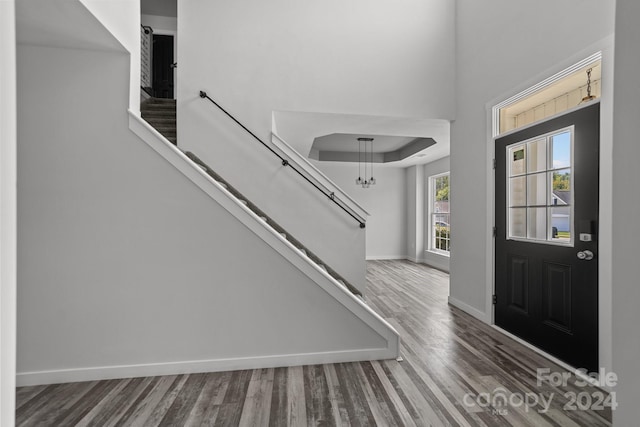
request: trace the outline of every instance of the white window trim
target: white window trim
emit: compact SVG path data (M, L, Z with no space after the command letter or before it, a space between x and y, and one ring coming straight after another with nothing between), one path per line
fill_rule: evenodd
M426 252L435 254L446 257L450 257L451 246L449 246L449 251L445 251L434 247L433 224L433 215L435 212L433 211L435 195L435 180L444 176L449 176L449 182L451 185L450 175L450 171L445 172L429 176L427 181L428 189L428 218L427 247ZM451 201L451 191L449 197L449 204ZM451 245L451 238L449 238L449 245ZM451 208L447 214L451 214Z

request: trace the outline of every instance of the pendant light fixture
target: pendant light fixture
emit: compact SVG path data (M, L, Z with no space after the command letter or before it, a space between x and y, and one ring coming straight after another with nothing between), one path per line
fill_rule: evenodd
M595 96L591 95L591 78L592 68L590 68L586 70L587 76L587 96L582 98L582 99L579 104L581 104L585 102L588 102L596 98Z
M357 138L358 144L358 178L355 180L356 184L362 186L362 188L368 188L372 185L376 185L376 181L373 175L373 138L363 137ZM362 178L363 174L365 178ZM370 178L366 177L370 176Z

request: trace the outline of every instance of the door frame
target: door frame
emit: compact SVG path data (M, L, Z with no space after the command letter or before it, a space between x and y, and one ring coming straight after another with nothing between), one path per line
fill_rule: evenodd
M167 35L173 37L173 62L177 64L178 58L178 52L177 47L178 49L177 36L177 31L172 30L154 29L153 32L154 35ZM174 82L174 94L173 99L177 99L177 87L178 89L177 80L177 76L178 72L177 68L174 68L173 78Z
M495 175L492 162L495 157L495 108L508 100L513 99L528 92L533 88L537 90L544 88L543 83L552 84L554 77L559 76L575 65L600 52L602 64L602 83L600 121L600 171L599 175L600 189L599 211L600 221L600 233L598 265L598 295L599 363L607 372L612 371L612 358L613 346L611 337L612 323L612 230L612 190L613 168L612 158L613 136L613 69L614 39L612 34L581 51L485 104L486 118L486 194L486 229L485 250L487 254L485 270L485 311L481 319L502 333L513 338L558 364L568 369L572 368L565 363L496 326L493 302L493 295L495 291L495 242L493 236L493 228L495 224ZM579 106L542 120L546 121L583 107ZM500 137L540 123L536 122L519 129L503 133Z

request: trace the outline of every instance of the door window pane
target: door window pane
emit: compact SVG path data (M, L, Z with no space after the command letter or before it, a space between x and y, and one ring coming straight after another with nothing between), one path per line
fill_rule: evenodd
M526 227L526 208L510 208L509 211L509 237L523 238L527 238Z
M552 234L551 238L555 241L570 242L571 238L571 210L570 206L558 206L556 207L551 207L550 212L551 230Z
M510 166L510 175L512 176L522 174L524 174L526 171L525 155L526 145L523 144L509 149L508 157Z
M526 206L526 179L525 175L520 177L515 177L510 179L510 183L509 190L510 191L509 204L510 207L519 206Z
M573 128L572 127L511 145L507 149L508 162L507 193L508 219L508 238L521 239L528 239L538 242L550 242L571 245L573 241L572 155Z
M546 240L547 236L547 211L546 207L541 208L527 208L527 238L531 239L542 240Z
M528 143L527 150L529 155L528 158L528 168L527 172L531 173L532 172L544 171L547 170L547 144L546 139L541 139Z
M566 168L571 166L571 132L567 131L553 136L551 139L552 147L552 169Z
M558 190L563 191L571 191L571 169L561 169L563 170L554 171L552 174L553 179L552 188L553 192Z
M548 189L546 184L547 176L546 172L542 173L539 173L527 176L527 206L543 206L547 204L547 197Z

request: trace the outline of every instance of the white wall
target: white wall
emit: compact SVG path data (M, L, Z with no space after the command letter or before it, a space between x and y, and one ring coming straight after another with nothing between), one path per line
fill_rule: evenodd
M342 189L370 214L366 224L366 259L406 259L406 237L407 233L406 212L407 200L405 188L404 169L391 167L374 167L376 184L367 189L355 184L357 176L357 164L334 162L323 162L313 161L314 165Z
M312 4L279 0L267 3L255 0L230 3L199 1L179 2L178 9L180 79L178 83L178 140L181 147L195 152L220 174L354 285L363 288L366 267L364 233L353 220L327 202L326 198L295 177L264 149L242 133L209 104L198 98L199 90L205 90L266 142L270 139L273 111L307 111L392 116L450 118L453 113L453 33L454 3L447 0L388 2L358 0L349 4L336 0Z
M128 54L20 45L18 51L18 278L18 371L21 384L183 372L221 365L229 369L288 355L317 355L317 364L329 353L385 347L385 339L302 273L128 130L127 112L129 71ZM87 108L86 90L96 79L103 82L100 101Z
M613 3L594 0L572 0L559 3L549 0L532 3L512 2L508 0L492 0L484 2L461 0L457 4L457 81L456 85L457 117L452 126L451 149L451 184L455 191L452 201L452 227L456 230L452 235L451 282L451 297L471 312L487 321L491 319L490 293L492 254L491 227L493 223L491 158L493 154L490 138L490 106L555 73L602 48L601 41L613 32ZM603 132L610 124L611 93L606 93L606 62L611 63L610 56L603 60ZM602 159L611 145L610 137L601 139ZM601 194L606 198L608 182L602 183ZM602 257L600 261L604 271L608 268ZM607 225L603 219L600 231L606 230ZM610 166L601 162L601 166L610 170ZM601 279L601 287L609 286Z
M16 95L15 0L0 1L0 75L0 142L0 213L0 426L13 426L15 419L15 387L16 315Z
M429 250L430 231L427 226L428 222L428 216L430 211L428 194L429 190L429 177L450 171L450 157L447 157L427 164L423 166L423 191L423 211L424 215L423 217L424 231L422 237L424 242L422 255L424 263L446 271L450 271L450 257L441 255L435 252ZM450 193L451 198L456 197L456 189L451 186ZM455 228L451 228L451 234L456 233Z
M640 29L637 24L640 14L640 4L635 0L618 0L616 14L614 130L613 160L615 167L613 174L613 238L615 242L613 249L613 304L615 308L613 315L613 343L614 347L613 368L620 380L616 391L620 406L613 414L614 426L636 425L640 416L640 371L637 364L640 359L640 341L638 337L637 328L640 323L640 312L637 305L640 300L640 288L638 284L637 238L640 234L638 215L640 211L640 196L638 190L640 179L640 170L636 163L640 157L638 109L637 105L640 98L640 87L637 83L637 71L640 67L638 48L640 41Z
M114 36L130 54L129 107L133 112L139 112L140 90L140 0L80 0L91 12Z
M178 3L178 22L180 32L183 103L197 96L199 90L205 89L238 116L261 136L267 136L271 130L271 111L302 111L451 119L454 111L454 2L447 0L404 0L392 3L380 0L356 0L348 3L338 0L300 3L283 0L270 1L246 0L235 2L194 1Z
M141 24L145 26L150 26L154 31L159 30L162 32L165 31L177 32L177 18L164 16L150 15L143 14L141 17Z
M414 262L421 262L423 259L422 255L424 251L424 233L425 229L424 222L424 201L425 197L424 172L424 165L414 165L405 169L406 184L407 236L407 258Z

